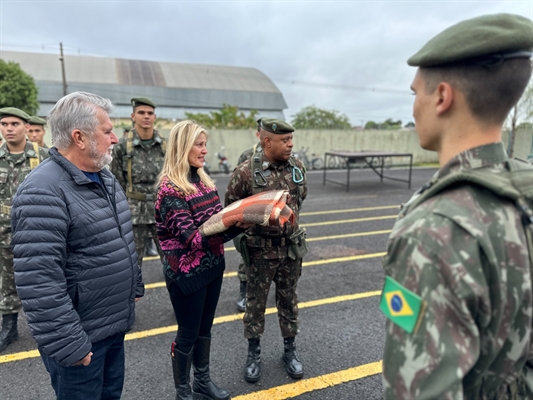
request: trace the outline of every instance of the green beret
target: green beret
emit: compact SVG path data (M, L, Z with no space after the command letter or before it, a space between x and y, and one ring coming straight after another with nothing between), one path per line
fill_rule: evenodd
M29 124L34 125L42 125L42 126L46 125L47 121L44 119L37 116L31 116L29 120L28 121Z
M133 108L143 105L152 106L150 107L156 108L155 104L149 99L147 98L132 98L131 101Z
M493 64L509 58L530 58L533 50L533 22L529 19L518 15L506 14L492 14L478 17L460 22L448 28L427 42L416 54L409 58L407 62L409 66L430 67L451 64Z
M258 129L260 128L266 131L276 134L286 134L294 132L294 128L288 123L284 121L278 119L270 118L262 118L257 121L258 125Z
M30 118L30 116L25 112L24 111L14 107L6 107L0 109L0 120L5 117L13 116L21 119L25 121L27 123Z

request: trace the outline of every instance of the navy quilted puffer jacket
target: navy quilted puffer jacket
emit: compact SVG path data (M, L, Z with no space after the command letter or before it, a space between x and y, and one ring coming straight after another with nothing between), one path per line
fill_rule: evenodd
M129 331L134 321L135 298L144 296L144 288L135 250L130 213L126 197L113 175L106 168L99 173L104 186L90 180L54 148L49 151L50 157L31 172L19 188L13 202L12 217L14 265L17 290L27 316L30 330L40 349L62 365L69 366L84 358L91 350L92 342L97 342L117 333Z

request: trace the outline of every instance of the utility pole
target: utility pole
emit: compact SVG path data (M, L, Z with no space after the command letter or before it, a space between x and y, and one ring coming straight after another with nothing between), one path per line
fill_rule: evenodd
M59 59L61 63L62 74L63 88L63 95L66 96L67 94L67 86L65 70L64 61L63 49L62 42L60 42L60 57Z

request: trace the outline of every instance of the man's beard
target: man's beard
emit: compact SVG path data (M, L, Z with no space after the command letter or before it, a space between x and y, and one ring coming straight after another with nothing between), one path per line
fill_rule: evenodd
M100 170L104 168L105 166L110 164L112 161L112 156L106 152L102 154L98 153L96 141L90 139L89 155L94 162L95 162L95 166ZM107 150L111 150L114 146L109 146L111 147Z

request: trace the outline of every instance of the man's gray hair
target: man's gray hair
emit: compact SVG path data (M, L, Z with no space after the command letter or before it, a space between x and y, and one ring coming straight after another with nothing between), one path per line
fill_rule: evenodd
M94 94L83 92L74 92L60 99L54 106L50 112L48 117L48 121L52 134L52 141L54 146L59 149L64 150L70 147L72 143L72 131L78 129L91 138L99 124L97 117L97 110L101 109L108 114L113 110L113 105L111 101Z

